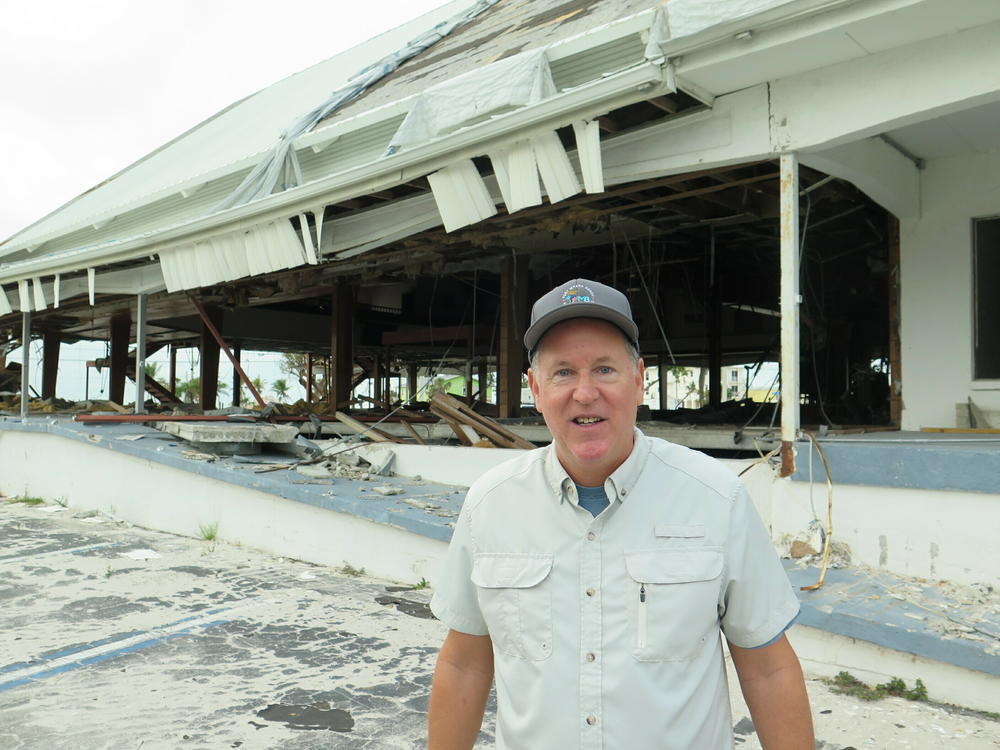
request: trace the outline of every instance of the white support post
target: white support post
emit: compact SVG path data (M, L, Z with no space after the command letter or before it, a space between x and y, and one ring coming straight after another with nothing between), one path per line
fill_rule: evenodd
M782 459L781 476L789 476L795 469L793 444L799 430L800 408L799 367L799 275L800 271L799 190L798 157L793 152L780 156L780 284L781 340L780 384L781 390L781 453Z
M20 416L22 421L28 420L30 395L29 384L30 356L30 340L31 318L30 309L23 309L22 314L22 355Z
M135 375L136 393L134 414L139 415L144 414L145 374L146 346L146 331L147 297L144 293L137 295Z

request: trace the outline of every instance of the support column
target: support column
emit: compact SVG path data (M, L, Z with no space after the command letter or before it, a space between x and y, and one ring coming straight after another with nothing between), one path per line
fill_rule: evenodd
M797 155L791 153L780 156L780 262L781 360L780 364L781 404L781 448L782 464L780 473L782 477L791 475L795 469L793 443L799 430L800 410L799 362L800 354L799 307L800 303L799 282L799 180Z
M477 377L479 385L479 393L478 400L482 402L489 402L488 395L488 365L485 359L480 359L477 364Z
M143 414L145 410L144 406L145 396L146 333L147 299L146 294L138 294L137 299L136 332L135 379L136 387L135 414Z
M312 353L306 353L306 402L311 404L313 399L313 379L314 375L313 358Z
M407 376L408 402L414 401L416 397L418 388L417 381L417 366L414 362L407 364Z
M710 227L707 313L706 317L708 338L708 356L709 393L708 403L710 407L720 407L722 400L722 309L721 287L718 281L715 239L714 229Z
M669 409L668 378L669 372L667 364L666 366L667 357L663 355L658 355L658 386L659 406L660 410L664 410Z
M512 257L503 259L501 266L500 325L498 371L498 417L516 417L520 415L520 400L521 380L526 357L523 345L523 335L528 323L528 259Z
M27 420L29 412L30 391L29 380L30 362L31 316L30 311L26 310L22 312L22 355L21 378L20 414L22 421Z
M202 321L200 331L199 347L200 355L200 406L203 411L212 410L217 407L218 384L218 371L220 352L220 346L213 336L207 325ZM222 334L223 315L222 310L214 306L205 306L205 314L217 331Z
M352 386L354 354L355 291L351 284L341 283L336 285L331 296L331 341L332 369L327 375L332 377L328 390L330 403L338 408L340 404L350 403Z
M169 344L169 351L168 378L168 385L170 392L176 394L176 376L177 354L177 344Z
M231 383L232 393L231 405L234 407L240 406L240 394L241 382L238 370L235 367L233 370ZM233 347L233 355L238 363L239 361L242 365L241 353L242 354L241 346L238 342L234 342Z
M113 316L110 321L110 363L109 386L109 399L118 404L123 404L128 360L129 337L131 326L131 318L130 311L126 310Z
M61 337L57 331L44 331L43 337L42 399L54 398L56 394L56 389Z

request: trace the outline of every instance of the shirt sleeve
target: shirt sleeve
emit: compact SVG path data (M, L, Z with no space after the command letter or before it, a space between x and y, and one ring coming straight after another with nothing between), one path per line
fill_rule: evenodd
M434 615L451 629L473 635L488 635L488 630L479 606L476 587L471 580L474 548L471 527L473 490L469 491L457 520L444 565L437 580L433 581L434 593L430 606Z
M742 648L757 648L765 645L781 635L799 613L799 602L774 549L768 533L753 504L748 493L741 483L738 487L731 515L726 550L725 582L721 590L719 606L722 629L730 643Z

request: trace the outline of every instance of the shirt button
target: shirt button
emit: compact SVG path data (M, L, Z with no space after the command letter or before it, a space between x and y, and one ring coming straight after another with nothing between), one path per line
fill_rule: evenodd
M596 725L596 724L598 720L596 716L592 714L586 717L586 723L591 726Z
M596 534L592 531L587 533L587 537L586 535L587 540L592 541L596 539Z
M627 492L627 490L626 489L622 489L620 492L620 494L622 497L626 496Z
M592 653L587 653L585 658L587 662L593 662L597 659L595 654L591 652Z
M588 597L592 597L596 595L596 590L592 587L587 589L586 590L585 592Z

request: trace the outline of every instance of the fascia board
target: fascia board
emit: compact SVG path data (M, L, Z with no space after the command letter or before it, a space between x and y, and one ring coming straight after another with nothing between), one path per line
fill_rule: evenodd
M661 51L674 64L678 77L691 76L696 82L698 70L704 67L726 63L738 64L740 59L764 49L774 50L804 39L835 30L847 24L855 23L927 2L927 0L798 0L766 11L712 27L702 32L666 41L661 46ZM790 50L789 55L789 71L809 65L809 59L803 59L800 53ZM728 89L710 92L716 94L728 93ZM746 82L739 82L735 87L744 87Z
M718 45L725 45L730 56L739 57L747 46L745 41L735 37L749 31L755 33L778 27L789 27L789 32L798 36L804 33L815 33L817 25L830 25L830 20L823 17L832 11L853 6L865 15L877 15L904 7L922 3L927 0L794 0L760 12L716 25L699 32L667 40L660 45L664 56L675 58L696 52L701 53Z
M0 282L6 283L35 276L76 271L90 266L112 264L157 252L155 246L237 228L244 222L254 223L282 218L313 209L320 203L327 205L398 185L442 168L460 159L483 155L510 141L568 125L580 119L590 119L609 110L672 91L666 85L664 67L646 62L609 76L557 94L543 101L467 127L395 155L328 176L297 188L149 234L0 266Z

